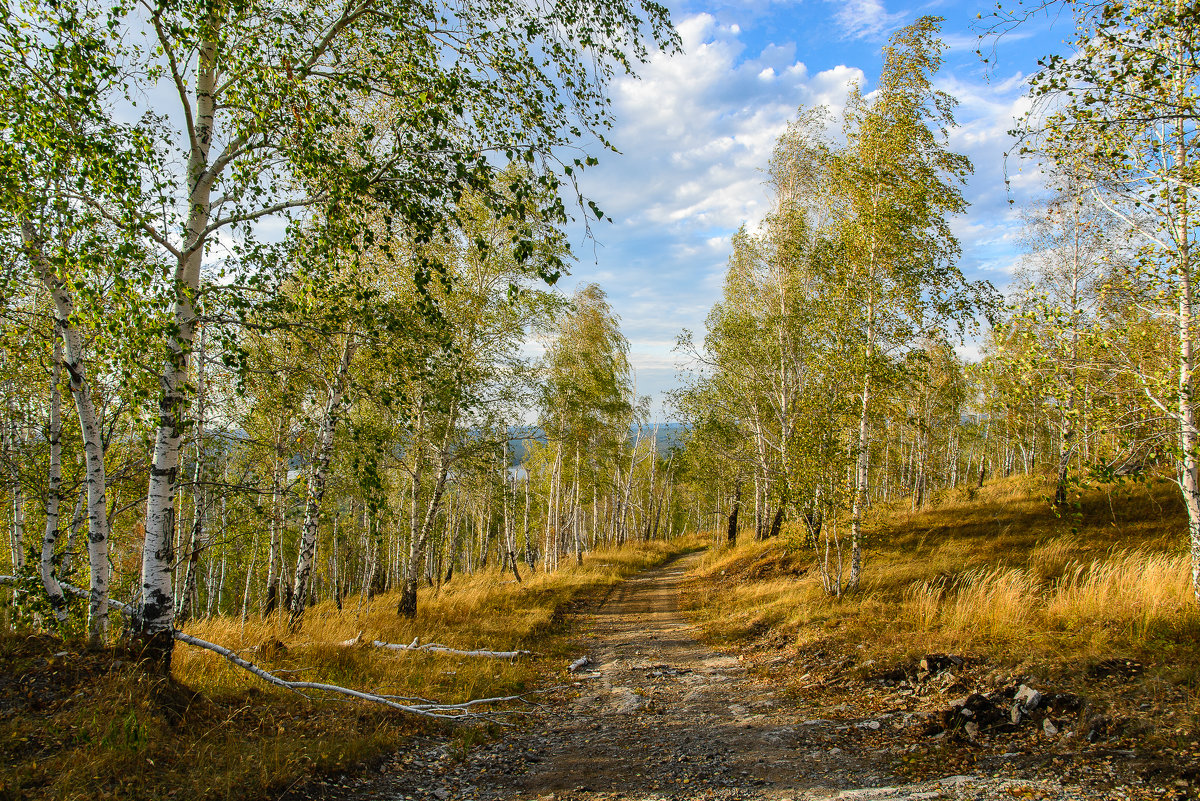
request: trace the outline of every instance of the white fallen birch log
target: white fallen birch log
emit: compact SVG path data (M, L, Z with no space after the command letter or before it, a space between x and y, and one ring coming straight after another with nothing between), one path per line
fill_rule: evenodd
M472 712L472 708L480 705L519 701L528 703L522 696L510 696L476 699L458 704L425 703L419 704L404 704L382 695L354 690L336 685L317 682L285 680L242 658L232 651L210 642L192 636L175 630L176 640L217 653L230 662L277 686L285 688L307 697L303 690L311 690L339 694L384 705L397 710L426 717L448 719L481 718L489 715Z
M63 591L81 598L90 599L91 595L90 591L67 584L63 583L59 585ZM126 616L132 614L132 610L131 606L110 597L106 600L110 607L116 609ZM8 577L0 577L0 583L2 583L2 579Z
M398 651L426 651L466 657L477 657L503 659L515 659L521 656L531 656L534 652L525 650L499 651L483 649L473 650L462 650L436 643L429 643L419 644L419 638L415 638L409 645L383 642L379 640L370 640L369 644L377 648ZM345 641L344 645L356 645L361 641L359 636L353 640Z
M175 629L173 635L175 640L216 653L231 663L274 685L290 690L307 698L306 690L332 693L380 704L399 711L425 717L456 720L490 718L497 714L519 714L518 710L501 710L485 712L473 712L474 708L482 705L518 702L529 704L528 699L518 695L475 699L457 704L445 704L428 701L416 704L398 702L395 696L388 696L317 682L287 680L241 657L231 650ZM108 604L127 616L132 614L132 607L109 597ZM85 598L90 598L90 592L67 584L61 584L63 591ZM16 583L16 577L0 575L0 584ZM488 653L517 655L531 652L488 652ZM384 647L388 644L373 640L375 647ZM346 645L356 644L359 637L341 644ZM475 655L470 652L459 652L454 649L446 649L454 652Z

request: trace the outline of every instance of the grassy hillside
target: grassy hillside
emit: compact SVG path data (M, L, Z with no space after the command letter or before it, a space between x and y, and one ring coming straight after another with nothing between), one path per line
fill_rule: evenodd
M0 637L0 799L230 799L274 797L316 775L352 770L400 748L405 737L423 732L470 739L470 729L425 721L375 706L305 697L269 685L211 653L179 644L169 681L148 677L119 652L88 652L82 644L45 637ZM302 632L291 636L283 619L215 619L188 626L188 633L231 647L246 658L287 678L333 683L374 692L450 702L529 691L560 676L572 655L561 622L573 604L584 603L625 576L658 563L696 544L680 541L594 552L583 563L549 574L530 574L518 585L510 573L486 572L454 579L437 593L423 588L415 621L395 616L396 596L381 594L360 608L357 598L346 599L342 613L327 603L308 610ZM359 634L389 642L434 641L460 648L529 649L538 655L516 661L457 657L428 653L394 653L364 646L339 645Z
M901 709L933 715L956 695L1014 686L1024 682L1072 699L1072 710L1059 721L1070 728L1058 749L1097 742L1112 747L1150 747L1195 766L1200 725L1200 615L1192 591L1183 512L1175 485L1160 481L1084 491L1067 514L1055 515L1047 499L1051 488L1037 480L1016 478L991 482L979 491L946 493L921 513L899 507L876 510L870 529L861 590L836 600L824 592L813 552L795 528L774 541L742 543L710 553L685 600L713 641L739 649L747 661L817 708L839 707L842 715L870 714L872 706L897 701L889 695L897 685L908 689ZM940 687L917 683L922 657L945 653L964 658Z

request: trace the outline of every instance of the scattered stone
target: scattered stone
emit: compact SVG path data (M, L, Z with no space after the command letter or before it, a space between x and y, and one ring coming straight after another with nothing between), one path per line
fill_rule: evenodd
M1022 683L1018 689L1014 697L1014 701L1020 704L1025 712L1029 712L1037 708L1044 696L1038 691Z
M631 689L627 687L613 687L612 693L617 704L616 713L622 715L631 714L641 709L645 704L645 698L637 694Z
M1058 735L1059 730L1049 718L1044 718L1042 727L1045 735L1052 738Z
M653 666L651 671L646 674L648 678L658 678L668 676L684 675L693 672L689 669L685 668L677 668L666 665L659 664Z
M1019 725L1028 714L1038 707L1043 697L1039 691L1022 684L1015 693L1010 714L1011 721L1014 726Z
M977 731L998 726L1006 722L1006 711L995 695L986 695L979 693L972 693L954 701L946 708L930 715L925 732L926 736L948 731L954 731L962 728L971 723Z
M942 654L929 654L919 661L918 679L923 680L928 677L962 666L965 661L962 656Z

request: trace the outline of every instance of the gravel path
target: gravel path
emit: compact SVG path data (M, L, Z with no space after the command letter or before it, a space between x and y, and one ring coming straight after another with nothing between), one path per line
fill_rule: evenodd
M371 776L324 784L313 795L333 799L478 799L482 801L563 801L703 799L857 799L877 801L900 799L1092 799L1120 797L1064 787L1052 779L1010 778L1003 759L979 765L980 775L951 777L909 785L891 772L911 742L901 736L911 722L901 710L864 720L807 718L773 688L749 675L737 658L714 651L697 640L698 632L678 610L679 589L685 573L700 556L693 555L639 575L617 586L599 608L585 617L580 646L593 662L544 711L524 720L499 739L475 746L464 753L443 741L417 740Z

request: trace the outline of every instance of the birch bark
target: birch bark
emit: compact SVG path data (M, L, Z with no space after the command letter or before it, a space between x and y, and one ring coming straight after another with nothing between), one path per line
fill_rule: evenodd
M45 507L45 529L40 558L40 569L42 582L57 620L62 623L67 620L67 608L65 596L57 578L53 559L59 532L59 509L61 501L62 472L61 467L61 399L60 386L62 370L62 343L56 339L54 346L51 379L50 410L48 431L49 461L47 492Z
M148 484L141 576L141 600L131 625L134 634L141 642L145 660L168 673L173 646L174 614L172 570L175 559L173 540L176 511L175 506L181 450L181 416L186 410L186 385L197 318L194 300L200 287L201 269L210 218L212 185L218 175L210 167L210 151L214 134L218 77L216 36L221 28L218 4L211 5L202 23L208 31L198 44L194 95L195 121L188 140L187 195L188 214L182 247L179 251L173 275L173 328L166 338L167 354L160 381L158 424Z
M299 629L307 603L309 579L313 566L320 516L320 504L324 494L337 424L344 410L351 363L356 347L354 334L347 334L335 377L329 389L321 425L312 453L312 464L307 488L305 512L292 592L289 627L293 632Z
M192 485L193 519L187 551L187 560L179 611L177 615L177 626L182 627L189 620L197 588L197 575L203 538L206 494L202 488L203 443L205 415L205 394L204 365L206 338L206 329L201 329L197 368L197 387L193 477Z
M63 365L66 369L80 427L84 448L87 500L89 579L89 643L95 646L102 642L107 633L109 606L108 516L106 506L107 485L104 460L104 447L100 423L87 377L81 334L72 319L74 303L64 284L51 265L37 231L28 218L21 221L23 247L54 305L55 325L63 347Z

